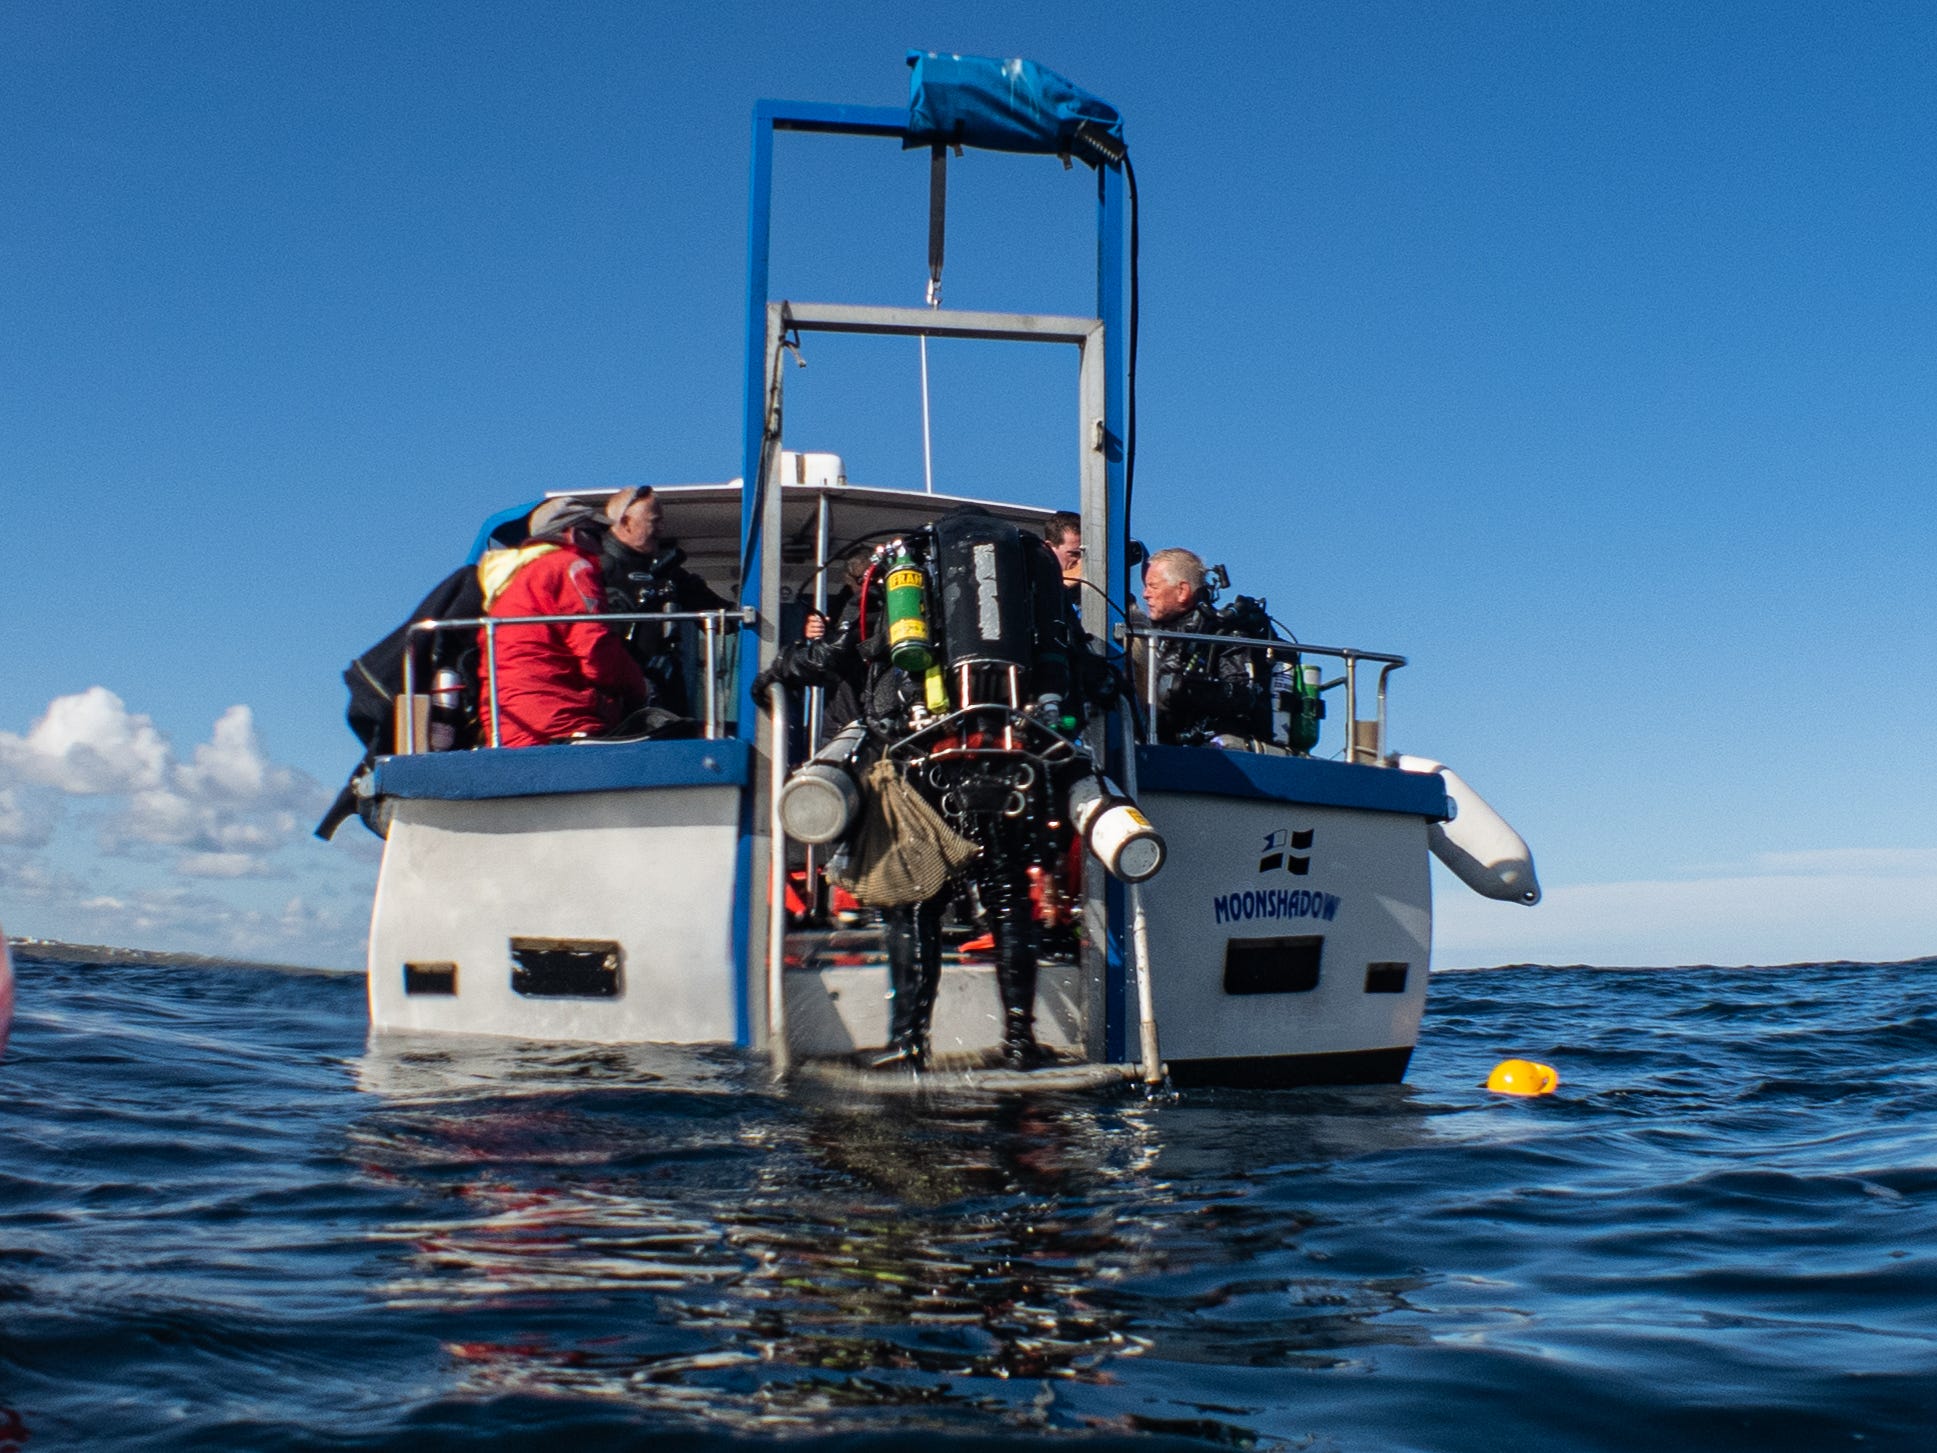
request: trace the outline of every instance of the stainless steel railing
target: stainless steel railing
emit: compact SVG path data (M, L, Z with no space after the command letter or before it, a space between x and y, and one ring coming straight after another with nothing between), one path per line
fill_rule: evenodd
M1347 761L1379 763L1385 758L1388 682L1391 672L1407 664L1407 658L1391 654L1273 639L1159 630L1153 626L1119 626L1119 634L1128 639L1192 642L1233 649L1261 648L1273 664L1292 655L1333 657L1344 662L1344 675L1319 684L1321 692L1344 686L1347 727L1345 748ZM1381 663L1376 689L1376 716L1361 723L1358 714L1358 666L1360 662ZM1158 672L1148 663L1144 669L1146 718L1153 733L1156 719ZM1370 740L1363 740L1362 726L1371 726Z
M720 637L728 621L752 625L759 617L754 607L688 612L638 612L491 617L417 621L409 627L405 651L403 688L406 698L415 698L416 637L451 630L483 630L485 634L485 671L490 683L489 718L491 747L500 746L495 647L498 627L568 623L616 623L674 624L691 620L700 624L704 645L704 738L715 739L721 735L721 721L718 662ZM406 750L415 754L419 749L414 711L406 722Z

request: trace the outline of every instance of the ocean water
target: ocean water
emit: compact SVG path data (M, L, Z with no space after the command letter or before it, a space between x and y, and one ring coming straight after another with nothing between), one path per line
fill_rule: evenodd
M1660 971L1512 968L1437 976L1409 1081L1402 1087L943 1103L846 1103L829 1092L776 1091L758 1065L730 1054L367 1038L360 980L251 970L69 966L22 959L14 1040L0 1067L0 1453L84 1446L138 1449L921 1447L932 1453L1055 1437L1083 1447L1392 1450L1937 1448L1937 964ZM1564 1082L1539 1101L1489 1096L1480 1081L1507 1054L1554 1063Z

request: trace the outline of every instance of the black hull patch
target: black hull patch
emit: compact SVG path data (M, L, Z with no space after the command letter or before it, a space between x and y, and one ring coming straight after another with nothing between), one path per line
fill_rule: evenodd
M1278 1088L1302 1086L1390 1084L1402 1082L1413 1050L1411 1046L1393 1048L1307 1055L1233 1057L1216 1059L1170 1060L1168 1066L1172 1083L1179 1087L1202 1086L1226 1086L1256 1088Z

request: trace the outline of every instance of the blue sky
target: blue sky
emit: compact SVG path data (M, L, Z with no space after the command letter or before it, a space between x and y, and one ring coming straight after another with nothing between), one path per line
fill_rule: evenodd
M1549 897L1534 911L1483 902L1438 876L1438 961L1745 962L1937 954L1931 478L1937 451L1936 9L1920 4L1363 4L1254 6L126 5L45 2L0 13L0 491L8 546L0 593L0 914L10 931L349 964L359 957L375 841L315 844L306 829L354 757L337 673L461 558L482 516L553 487L715 480L736 475L748 115L758 96L904 104L908 46L1030 56L1120 107L1144 197L1138 535L1198 547L1308 639L1408 654L1393 689L1394 745L1453 764L1530 838ZM781 149L776 288L803 297L918 302L925 274L923 162L893 149L792 139ZM972 153L951 171L950 305L1088 311L1092 189L1080 169ZM1071 500L1067 378L960 344L934 353L938 484ZM789 445L840 452L857 482L919 481L919 392L907 345L823 341L790 394Z

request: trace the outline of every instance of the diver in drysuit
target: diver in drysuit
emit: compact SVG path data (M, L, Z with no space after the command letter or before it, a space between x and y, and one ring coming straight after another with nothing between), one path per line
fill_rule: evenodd
M755 686L857 684L864 730L843 732L802 773L839 769L853 776L865 763L885 757L954 832L980 850L929 900L883 907L891 983L890 1045L878 1065L920 1069L929 1059L928 1033L939 980L942 912L952 895L971 893L991 932L1003 1015L1002 1056L1010 1068L1034 1068L1044 1059L1033 1029L1038 945L1028 869L1051 858L1051 822L1072 822L1113 869L1144 878L1162 864L1162 840L1106 781L1076 739L1094 692L1106 705L1115 684L1090 682L1072 695L1072 663L1093 659L1067 606L1057 559L1039 538L977 507L963 507L878 551L845 618L822 639L788 645Z

